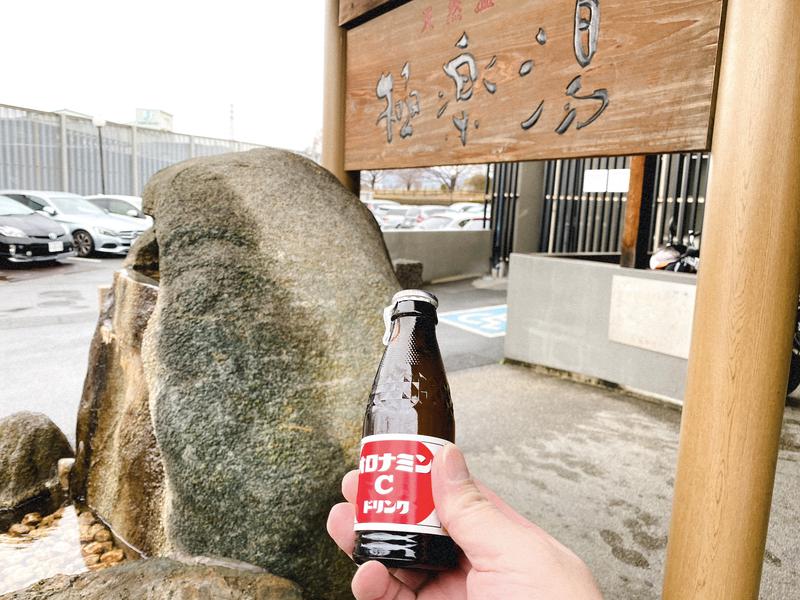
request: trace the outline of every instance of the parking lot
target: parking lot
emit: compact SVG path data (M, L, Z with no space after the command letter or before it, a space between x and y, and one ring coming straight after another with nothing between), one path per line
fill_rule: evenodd
M45 413L64 431L73 444L77 408L81 393L89 346L98 312L97 287L110 283L112 273L121 266L122 258L99 258L83 259L71 258L58 263L0 269L0 328L4 342L2 373L0 391L0 418L23 409Z

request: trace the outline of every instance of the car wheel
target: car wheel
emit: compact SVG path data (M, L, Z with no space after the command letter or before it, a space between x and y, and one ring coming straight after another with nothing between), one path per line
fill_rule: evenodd
M86 257L90 255L94 249L94 245L92 237L88 232L82 230L78 230L73 233L73 241L79 257Z

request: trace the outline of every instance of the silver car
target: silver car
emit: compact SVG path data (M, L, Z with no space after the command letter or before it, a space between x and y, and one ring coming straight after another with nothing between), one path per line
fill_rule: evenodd
M85 197L90 202L112 214L126 216L142 220L149 226L153 226L153 220L151 216L145 214L142 210L142 199L136 196L120 195L94 195Z
M62 223L71 232L74 242L75 248L79 256L84 257L94 252L122 255L127 254L133 242L149 226L144 220L123 216L113 215L96 206L81 196L65 192L29 190L1 190L0 194L11 198Z

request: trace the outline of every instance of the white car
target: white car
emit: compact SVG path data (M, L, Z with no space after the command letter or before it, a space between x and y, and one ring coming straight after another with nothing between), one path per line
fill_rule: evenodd
M65 192L32 190L1 190L0 195L7 196L31 209L42 213L63 224L71 233L78 256L85 257L94 252L122 255L127 254L134 240L150 226L144 220L125 216L113 215L98 207L81 196Z
M382 229L389 229L410 228L415 221L416 217L419 213L419 208L411 207L400 205L395 206L391 206L380 212L374 213Z
M371 212L377 216L379 214L391 208L399 207L401 205L397 202L388 200L368 200L363 202Z
M152 217L144 213L142 207L142 200L139 196L116 195L92 195L85 198L102 209L112 214L140 219L144 220L151 227L153 223Z
M435 215L418 224L416 229L421 230L481 230L489 228L489 218L484 219L482 216L475 216L469 213L460 212L462 213L448 213Z
M457 202L452 204L448 207L451 212L455 212L478 213L482 214L484 210L484 207L483 203L473 202ZM490 212L490 207L487 207L487 212Z

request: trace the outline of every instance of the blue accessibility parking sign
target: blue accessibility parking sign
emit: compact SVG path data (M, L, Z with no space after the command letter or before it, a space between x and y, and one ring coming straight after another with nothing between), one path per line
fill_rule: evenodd
M485 337L498 337L506 335L507 305L499 305L463 310L445 312L438 315L439 321Z

